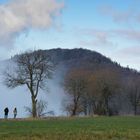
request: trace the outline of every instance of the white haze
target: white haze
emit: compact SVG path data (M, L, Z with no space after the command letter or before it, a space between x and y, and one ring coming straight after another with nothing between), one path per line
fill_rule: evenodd
M18 87L14 89L10 89L5 86L3 82L3 73L6 67L7 69L7 64L8 64L8 66L10 61L2 61L4 62L0 62L0 118L3 118L4 114L4 111L3 111L5 107L8 107L10 111L9 113L9 117L12 118L13 116L13 111L14 107L17 107L18 111L18 116L19 118L23 117L27 117L27 112L25 112L25 106L30 106L31 104L31 99L30 94L26 86L20 87ZM53 79L48 81L47 84L48 90L46 91L41 91L38 97L38 101L40 99L47 101L48 105L47 111L54 111L54 112L56 116L63 115L64 115L64 113L62 109L62 101L65 97L64 91L62 87L62 81L64 72L64 68L62 66L58 66L56 71L54 72Z

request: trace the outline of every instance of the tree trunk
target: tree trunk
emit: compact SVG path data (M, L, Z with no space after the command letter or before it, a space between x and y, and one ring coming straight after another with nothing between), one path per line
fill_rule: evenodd
M134 108L134 115L137 115L137 105L135 103Z
M84 111L84 115L87 116L88 112L88 105L86 100L83 104Z
M109 113L109 102L107 97L105 100L105 115L107 115L108 117Z
M73 110L72 111L72 115L70 116L75 116L76 114L77 108L77 104L75 104Z
M76 97L74 99L74 108L73 108L71 116L75 116L77 112L78 107L78 103L80 96Z
M32 117L35 118L37 117L37 110L36 109L37 101L35 97L32 97Z

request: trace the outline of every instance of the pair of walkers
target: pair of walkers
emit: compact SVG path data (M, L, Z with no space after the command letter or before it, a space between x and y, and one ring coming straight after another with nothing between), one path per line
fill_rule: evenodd
M7 119L8 117L9 110L7 106L4 110L4 118ZM14 120L16 118L17 114L17 108L14 108L13 112L14 116Z

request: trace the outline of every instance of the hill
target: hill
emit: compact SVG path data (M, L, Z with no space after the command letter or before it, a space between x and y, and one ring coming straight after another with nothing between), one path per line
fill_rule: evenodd
M93 70L99 68L114 68L118 70L126 76L131 75L138 73L135 69L132 69L128 67L123 67L119 64L118 63L113 61L109 58L95 51L93 51L85 49L80 48L70 49L66 49L56 48L58 49L42 50L38 50L43 52L44 53L49 54L54 62L55 63L59 65L64 66L66 69L79 67L91 69Z
M84 68L90 70L95 70L98 68L100 68L104 70L106 68L116 69L121 75L122 81L126 82L129 77L134 77L140 74L136 71L136 70L120 66L118 63L114 62L109 58L97 52L85 49L79 48L81 49L63 49L57 48L59 49L41 50L37 50L50 56L52 60L56 65L56 68L54 72L53 79L48 81L47 85L48 85L49 90L48 90L44 92L49 94L39 94L42 96L38 97L45 100L48 102L48 110L53 110L55 113L55 115L64 115L64 113L62 110L62 102L65 96L65 92L63 88L62 83L64 79L64 77L68 70L75 68ZM24 106L29 106L31 101L30 100L30 95L25 87L19 88L15 88L14 90L8 89L3 85L2 81L0 84L1 91L0 96L1 96L0 103L0 110L2 110L6 106L10 107L10 117L12 117L12 112L11 110L15 107L19 108L18 109L18 117L25 117L26 115L24 108ZM125 94L121 95L118 97L117 102L121 107L120 112L120 114L132 114L133 112L132 106L130 104L128 100L124 95ZM11 60L8 60L4 62L1 62L1 67L2 71L1 76L1 82L4 68L5 67L5 63L10 63L10 67L11 66ZM19 100L16 100L15 102L15 98Z

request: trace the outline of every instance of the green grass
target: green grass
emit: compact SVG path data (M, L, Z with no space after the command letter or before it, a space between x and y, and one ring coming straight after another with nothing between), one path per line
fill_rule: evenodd
M10 120L6 121L2 120L0 122L0 140L140 140L140 117L95 117L91 118L51 118L44 120L22 120L14 121Z

